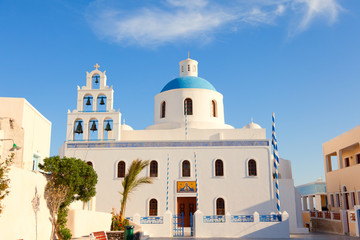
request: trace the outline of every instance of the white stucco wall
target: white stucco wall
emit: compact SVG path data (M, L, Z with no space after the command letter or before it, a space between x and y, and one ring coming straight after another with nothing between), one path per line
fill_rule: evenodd
M185 89L176 89L170 90L160 93L155 96L154 113L154 125L148 127L147 129L167 129L183 127L185 123L184 106L184 100L191 97L193 105L193 115L187 115L188 128L213 129L233 129L232 126L225 124L224 119L224 113L223 98L222 94L214 90L202 89L195 89L187 88ZM164 100L166 103L166 111L165 118L160 118L160 114L161 104ZM212 105L212 100L216 100L217 110L217 117L213 117L211 113Z
M39 157L39 161L49 156L50 152L51 126L51 122L48 120L39 112L28 102L23 98L8 98L0 97L0 116L4 117L8 117L14 119L19 126L23 128L23 140L20 144L16 143L21 147L22 157L22 164L18 167L21 167L25 169L32 170L33 164L33 156L35 155ZM6 137L7 133L5 131L4 136Z
M141 231L143 231L144 235L148 235L152 237L172 237L173 235L172 231L173 227L173 214L169 211L168 211L163 214L163 222L160 224L141 224L140 221L141 216L139 214L135 214L133 217L133 222L137 225L141 227Z
M214 202L216 198L223 197L226 203L226 209L237 214L253 213L256 209L260 214L275 210L275 205L272 201L273 197L270 167L270 147L196 147L182 148L180 152L178 148L128 148L119 150L114 148L87 149L69 148L65 150L66 156L84 159L93 163L93 167L100 177L97 186L97 210L106 212L110 212L113 207L120 208L120 194L122 178L117 178L117 164L120 160L125 161L127 169L134 159L153 160L158 161L158 175L153 184L144 185L132 195L127 205L127 216L131 216L138 212L141 216L148 216L147 202L152 198L157 198L159 207L159 216L165 212L166 198L166 174L168 153L170 158L169 210L177 213L176 206L177 197L186 196L196 196L196 193L176 193L176 181L195 181L195 170L194 151L197 156L198 179L199 185L199 208L206 214L211 215L215 214ZM257 163L258 176L254 177L247 177L247 163L248 159L255 159ZM214 163L216 159L222 159L224 163L224 177L214 177ZM189 160L191 165L191 177L181 177L181 164L183 160ZM149 167L139 175L142 176L149 176Z
M68 218L67 226L71 231L73 238L85 236L89 235L91 232L104 231L110 231L112 214L107 213L91 211L75 209L71 209L68 214Z
M282 215L282 222L259 222L259 214L256 212L250 215L254 215L254 222L232 222L230 212L225 217L225 222L217 223L204 223L203 218L204 214L201 212L195 212L195 236L200 237L217 237L221 238L225 237L234 238L253 238L257 239L262 238L289 238L289 224L288 215L285 211Z
M9 173L9 178L11 179L10 186L10 194L2 201L4 204L4 208L3 212L0 216L0 225L1 239L37 239L50 239L51 231L50 215L44 195L44 190L46 183L46 178L40 173L12 167L11 171ZM36 191L39 197L39 211L35 214L32 204Z
M187 130L187 140L229 140L250 139L248 140L266 139L266 129L201 129L191 128ZM157 140L164 141L168 141L185 140L185 128L179 128L175 129L163 129L141 130L121 131L121 141L153 141Z
M301 204L300 196L294 185L294 182L292 178L291 161L280 158L279 171L280 175L279 184L281 211L286 211L289 215L289 224L291 233L308 233L308 229L303 227L302 215Z
M32 170L33 164L33 154L37 155L40 159L40 163L44 158L49 157L50 152L51 130L51 122L42 115L33 107L25 99L24 116L23 114L24 138L24 169Z

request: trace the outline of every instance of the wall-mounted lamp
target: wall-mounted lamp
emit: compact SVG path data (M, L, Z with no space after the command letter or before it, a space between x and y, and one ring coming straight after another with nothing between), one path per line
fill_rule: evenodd
M18 146L17 146L14 141L13 139L0 139L0 141L4 141L9 140L13 142L13 145L11 149L9 150L12 151L19 150L22 148Z

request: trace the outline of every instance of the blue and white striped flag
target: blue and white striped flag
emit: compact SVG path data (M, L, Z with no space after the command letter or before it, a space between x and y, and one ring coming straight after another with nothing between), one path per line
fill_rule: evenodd
M274 161L275 173L275 181L277 204L277 208L278 214L280 211L280 202L279 185L278 181L279 175L278 169L279 165L279 159L277 141L275 131L275 115L273 112L272 117L272 144Z
M168 211L169 207L168 209L169 201L169 168L170 156L168 153L167 160L167 184L166 199L166 211Z
M199 210L199 196L198 192L199 194L198 182L197 167L197 157L196 152L194 152L194 156L195 168L195 173L196 189L196 200L197 208L195 209Z
M188 138L187 123L188 125L187 120L187 111L188 113L187 106L188 108L187 104L187 100L185 98L185 107L184 105L185 109L185 140L189 139Z

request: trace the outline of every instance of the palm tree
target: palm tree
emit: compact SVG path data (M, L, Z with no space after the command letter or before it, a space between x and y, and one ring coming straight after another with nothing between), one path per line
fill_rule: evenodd
M127 173L125 175L123 183L122 181L123 191L119 193L122 195L121 205L120 216L122 222L124 219L126 205L129 194L135 190L136 188L142 184L147 184L152 183L152 179L149 177L142 177L138 178L138 174L145 168L149 165L149 161L143 161L139 159L135 159L131 164L129 169Z

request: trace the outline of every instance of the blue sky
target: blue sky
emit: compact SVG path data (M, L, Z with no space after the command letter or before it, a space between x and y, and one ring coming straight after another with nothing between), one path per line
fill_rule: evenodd
M196 0L163 0L83 1L49 0L18 1L2 0L0 4L0 60L1 78L0 97L24 97L47 118L52 122L51 155L57 155L66 134L67 110L76 108L76 86L85 84L86 71L92 71L94 63L99 63L101 71L106 70L109 84L114 88L115 108L120 110L127 123L135 129L143 129L153 123L153 98L167 82L178 76L178 62L186 58L189 50L190 57L199 61L199 75L209 81L224 95L225 119L228 124L241 128L252 119L267 130L267 137L271 137L271 113L275 112L280 157L292 160L293 176L296 185L314 181L319 177L325 175L323 166L322 143L358 125L360 117L358 92L360 87L360 0L224 0L220 1Z

